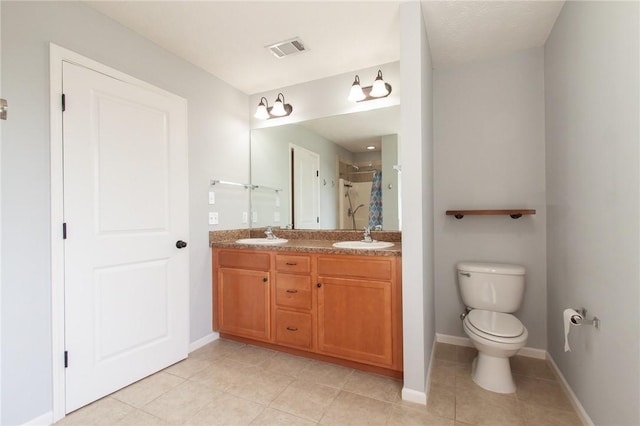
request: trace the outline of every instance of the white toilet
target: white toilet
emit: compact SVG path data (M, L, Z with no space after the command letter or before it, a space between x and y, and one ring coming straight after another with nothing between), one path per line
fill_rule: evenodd
M509 358L517 353L527 342L528 333L521 321L510 313L517 311L522 301L524 292L525 269L523 266L507 264L472 262L458 262L457 267L458 282L463 302L467 308L467 313L462 315L464 330L479 353L473 362L472 373L472 380L484 389L500 393L513 393L516 389L510 367Z

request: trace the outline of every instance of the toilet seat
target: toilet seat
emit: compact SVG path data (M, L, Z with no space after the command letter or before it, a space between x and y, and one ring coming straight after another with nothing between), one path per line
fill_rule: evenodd
M516 343L520 341L526 341L528 334L526 329L519 319L510 314L476 309L474 309L465 317L464 323L469 331L476 335L485 339L499 343Z

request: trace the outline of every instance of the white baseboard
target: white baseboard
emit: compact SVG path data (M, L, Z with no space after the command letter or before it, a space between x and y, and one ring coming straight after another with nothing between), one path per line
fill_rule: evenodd
M209 343L213 342L219 338L219 333L215 332L212 332L212 333L201 338L189 344L189 353L190 353L204 346Z
M473 346L469 338L465 337L455 336L437 333L436 334L436 341L440 343L450 344L459 346L472 347Z
M547 351L545 350L533 348L525 347L521 349L520 349L517 355L533 358L545 360L547 355Z
M417 404L426 405L427 397L426 393L410 389L403 387L401 395L402 399L403 400Z
M590 418L586 411L571 388L558 367L549 353L547 353L547 360L560 380L561 385L564 391L583 424L589 426L594 426L593 422Z
M24 424L23 426L48 426L53 424L53 412L51 411L44 414L25 423Z
M473 345L469 338L465 337L446 335L444 334L436 333L436 338L437 342L461 346L469 347L473 347ZM519 355L532 358L541 359L546 359L547 355L547 350L525 347L518 352L518 356Z

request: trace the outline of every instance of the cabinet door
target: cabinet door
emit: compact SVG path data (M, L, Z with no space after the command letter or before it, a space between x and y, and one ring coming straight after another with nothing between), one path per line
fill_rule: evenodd
M317 312L318 326L318 352L353 360L388 367L393 366L392 289L391 282L322 277L318 289L318 308Z
M270 290L269 273L265 271L257 271L237 269L221 268L218 271L218 295L219 299L217 304L219 319L219 331L241 336L268 341L270 337Z

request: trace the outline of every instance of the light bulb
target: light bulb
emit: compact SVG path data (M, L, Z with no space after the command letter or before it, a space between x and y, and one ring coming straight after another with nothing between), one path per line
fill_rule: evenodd
M348 99L349 101L356 102L364 100L366 97L360 85L359 75L356 75L355 78L354 82L352 85Z
M274 104L272 109L270 112L272 116L282 117L283 116L287 115L287 112L285 108L284 101L284 95L281 93L279 93Z
M379 69L376 79L373 84L370 94L370 96L375 98L384 97L388 95L389 91L386 84L383 79L381 71Z
M259 104L254 115L255 118L260 119L267 119L270 117L266 104L266 100L263 96L261 99Z

